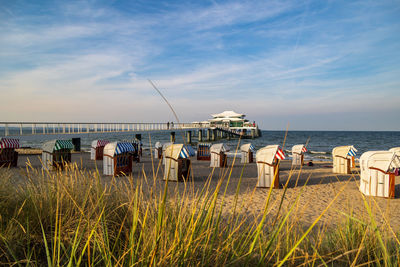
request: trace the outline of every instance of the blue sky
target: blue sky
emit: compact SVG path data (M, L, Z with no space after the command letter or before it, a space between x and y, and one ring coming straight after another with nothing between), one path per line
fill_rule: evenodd
M153 122L172 121L174 116L147 80L151 79L175 108L181 120L187 122L208 119L210 114L230 110L246 114L248 119L257 121L262 129L285 129L288 123L291 130L400 130L400 1L34 1L0 0L0 105L1 121L104 121Z

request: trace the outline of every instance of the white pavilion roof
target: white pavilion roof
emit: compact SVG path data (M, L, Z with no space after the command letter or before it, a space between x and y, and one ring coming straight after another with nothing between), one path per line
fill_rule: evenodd
M209 122L217 122L221 121L225 122L236 121L245 121L244 119L238 118L213 118L215 119L210 119Z
M244 114L240 114L233 111L224 111L224 112L217 114L213 114L211 115L215 118L242 118L246 116Z

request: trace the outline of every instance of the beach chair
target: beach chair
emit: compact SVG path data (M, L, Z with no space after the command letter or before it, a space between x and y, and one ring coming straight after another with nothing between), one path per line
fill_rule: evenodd
M359 189L364 195L391 198L395 198L395 172L396 168L400 168L400 156L395 153L391 151L369 151L362 154L360 158L360 185Z
M250 144L244 144L240 147L241 157L241 163L253 163L254 157L254 155L255 149L253 145L249 143Z
M292 166L302 166L304 163L304 154L307 150L305 146L302 144L298 144L300 145L294 145L292 148Z
M0 141L0 167L15 167L17 166L18 158L18 152L15 151L16 148L19 148L19 139L5 138L1 138Z
M332 150L333 166L333 173L346 174L351 174L351 168L356 166L355 165L355 157L357 150L353 147L355 146L338 146L340 147L336 147Z
M168 143L164 143L162 147L162 162L164 166L165 164L165 157L164 157L166 149L171 145L174 143L171 142L166 142Z
M226 167L227 165L227 155L224 153L229 151L229 147L225 144L221 143L219 144L215 144L210 147L210 152L211 156L210 163L210 167Z
M93 140L91 144L91 160L103 160L103 154L104 146L110 142L107 140Z
M154 158L157 159L162 159L162 147L163 147L161 143L160 142L156 142L154 146Z
M257 187L268 187L279 188L279 167L278 162L286 157L285 156L281 148L277 145L271 145L264 147L257 151L256 155L256 159L258 176L258 180Z
M135 150L131 142L113 142L108 144L104 147L103 162L103 174L106 175L118 176L123 175L128 175L132 173L132 168L133 154Z
M390 149L389 150L389 151L394 152L399 156L400 156L400 147L395 147Z
M195 156L195 152L192 147L188 145L178 144L170 144L166 149L163 156L165 160L164 167L164 175L163 179L171 181L180 181L187 180L189 177L190 163L191 165L190 157Z
M63 169L67 163L71 163L71 150L75 148L71 140L51 140L44 143L42 147L42 168L46 170L50 170Z
M206 161L210 161L211 159L211 154L210 150L211 146L211 143L198 143L197 148L197 160Z

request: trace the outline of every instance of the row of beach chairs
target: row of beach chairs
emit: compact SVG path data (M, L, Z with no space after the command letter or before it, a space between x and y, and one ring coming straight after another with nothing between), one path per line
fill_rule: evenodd
M190 158L197 155L197 159L209 161L212 168L227 167L227 153L231 149L225 144L198 143L197 154L190 145L168 143L162 144L158 141L154 147L154 157L162 160L164 167L164 180L180 181L189 178ZM386 151L369 151L362 154L360 158L360 191L366 195L393 198L395 194L395 176L399 175L400 163L400 146ZM141 142L137 140L121 142L110 142L106 140L93 140L91 148L91 160L103 160L103 175L126 175L132 173L132 161L140 162L141 152ZM240 147L241 163L253 163L256 158L258 177L257 187L279 187L279 160L285 159L285 155L279 145L272 145L266 146L256 151L252 144L245 144ZM75 147L70 140L53 140L45 143L42 148L42 159L43 169L52 170L63 167L65 163L71 162L71 150ZM332 149L333 167L333 173L342 174L351 174L355 164L355 156L358 150L353 146L340 146ZM19 139L0 138L0 166L17 167L18 153L14 150L19 148ZM304 165L304 153L308 151L304 144L292 146L292 166L300 166Z

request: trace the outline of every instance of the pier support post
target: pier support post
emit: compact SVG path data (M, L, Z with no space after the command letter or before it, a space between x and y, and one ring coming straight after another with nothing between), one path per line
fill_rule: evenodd
M191 131L187 131L186 133L187 137L187 143L190 144L192 143L191 140L192 142L191 137Z
M72 142L74 146L74 151L78 151L77 152L81 151L81 138L72 138Z
M207 129L207 133L206 137L207 141L210 141L211 139L210 140L211 136L211 129Z
M170 141L173 143L175 143L175 132L171 132L170 135Z
M255 137L255 130L253 129L251 129L251 138L254 139Z
M142 144L141 142L142 138L141 134L135 134L136 141L137 139L139 142L137 149L138 147L138 155L141 156L142 156Z
M198 131L198 141L201 142L202 142L202 131L200 128Z
M213 141L217 140L216 139L217 130L216 129L212 129L211 134L211 140Z

